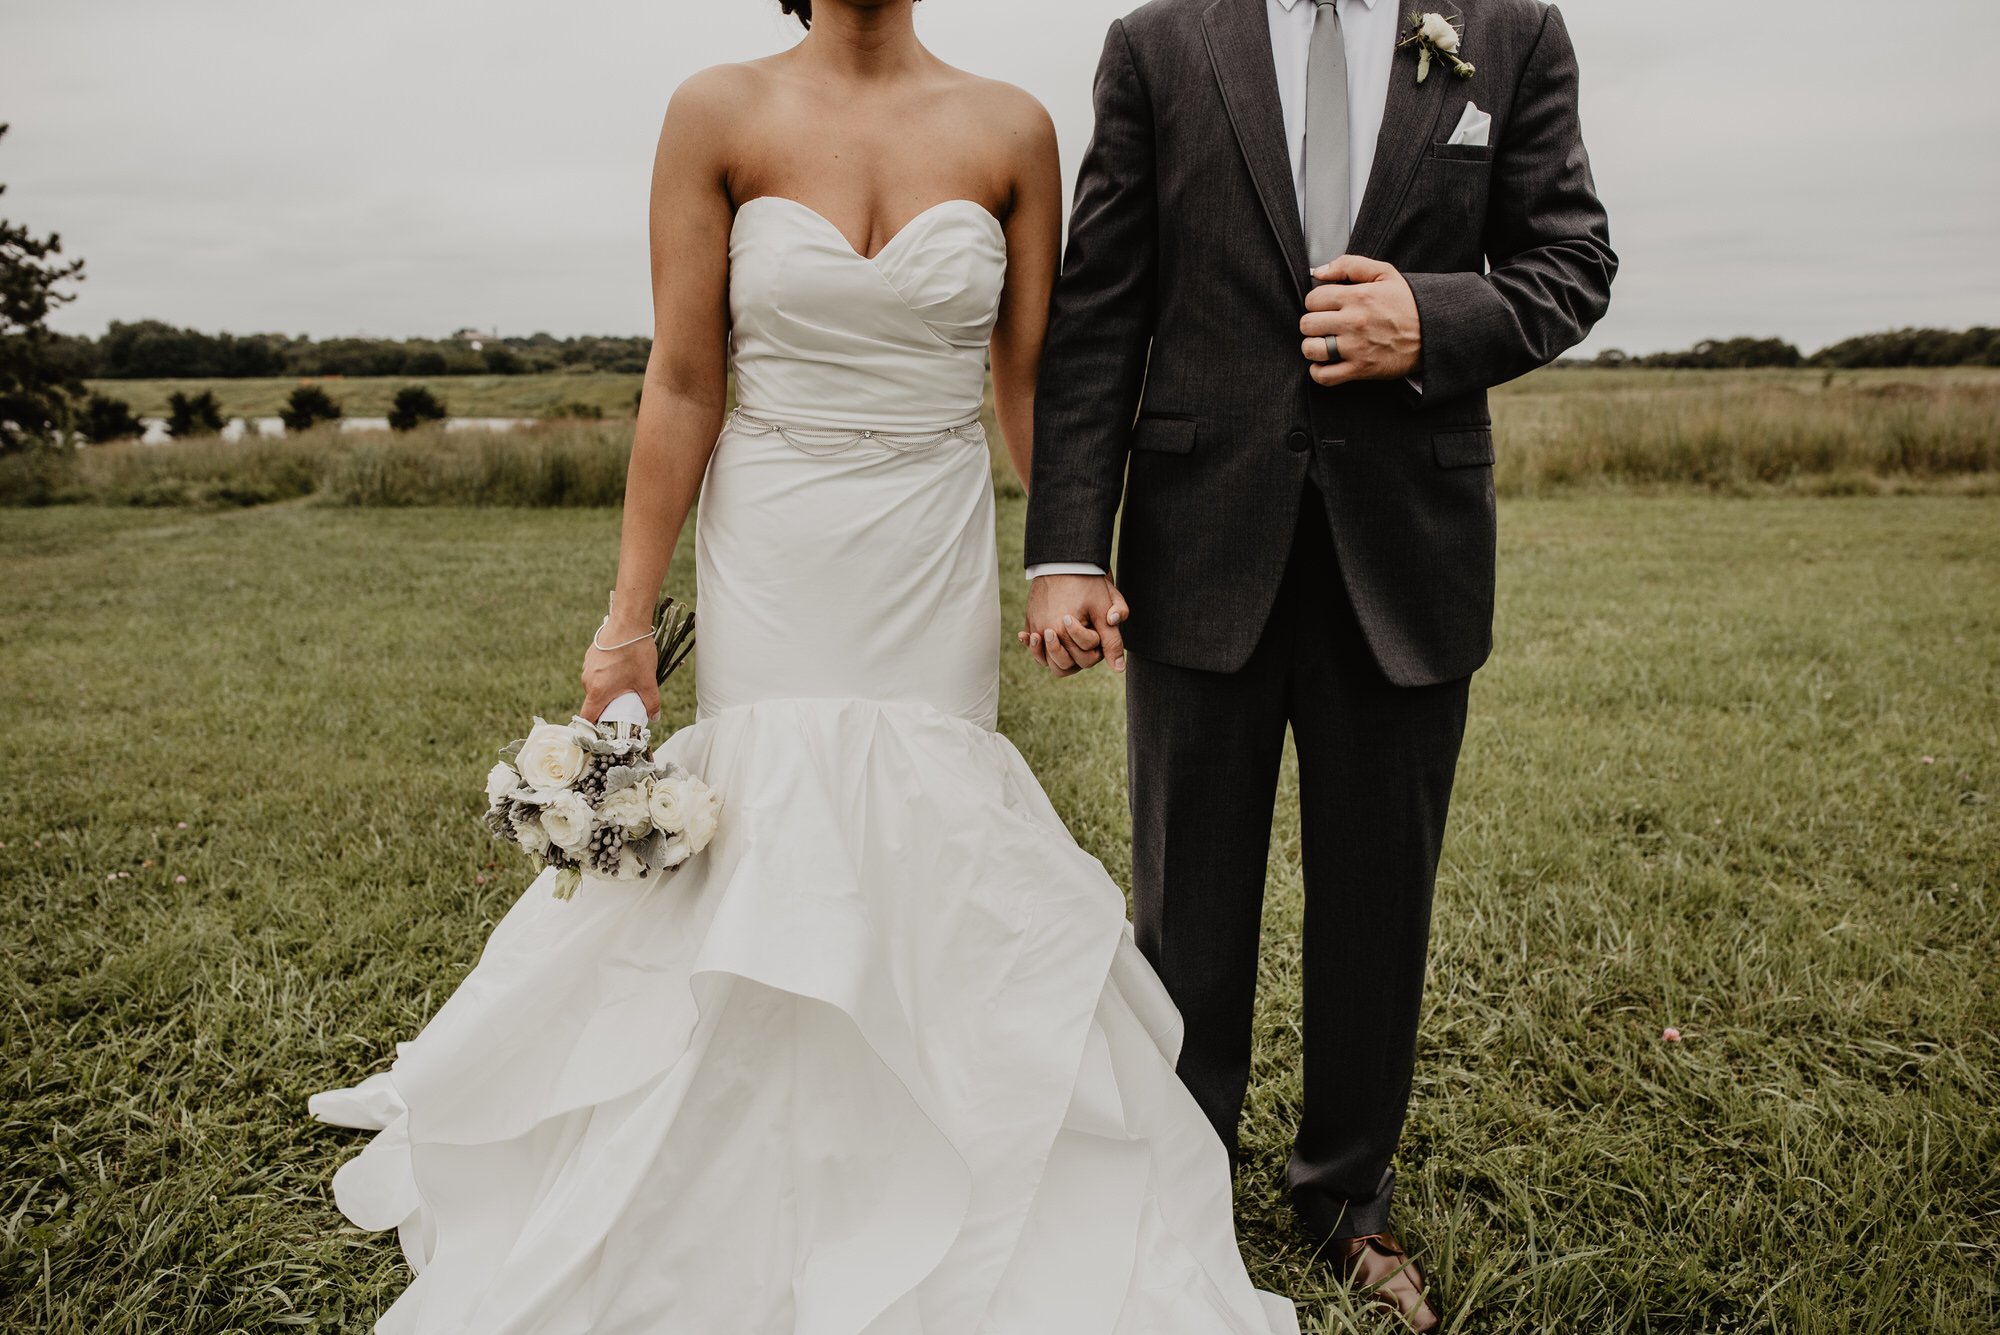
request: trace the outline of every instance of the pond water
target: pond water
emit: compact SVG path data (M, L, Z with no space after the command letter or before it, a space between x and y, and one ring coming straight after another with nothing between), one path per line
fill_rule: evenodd
M282 438L288 434L280 417L230 418L220 436L227 441L239 440L252 432L261 437ZM444 422L446 430L471 430L504 431L537 424L539 419L492 417L453 417ZM342 432L386 431L390 429L387 417L344 417L336 424ZM173 439L165 430L165 418L141 418L146 429L140 443L150 445L168 444Z

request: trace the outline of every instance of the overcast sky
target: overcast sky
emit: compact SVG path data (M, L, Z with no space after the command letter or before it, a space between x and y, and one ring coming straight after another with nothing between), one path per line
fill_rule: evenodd
M2 216L59 232L90 275L58 327L95 334L113 319L155 318L212 330L434 336L470 324L512 333L641 333L650 327L644 230L648 170L661 113L675 84L700 66L769 53L799 35L770 0L385 0L0 0L7 77L0 89ZM1585 129L1624 264L1609 318L1585 349L1679 347L1709 335L1780 335L1807 347L1894 325L2000 323L2000 4L1993 1L1568 0L1563 6L1583 61ZM1026 86L1052 109L1070 173L1090 133L1089 82L1107 23L1134 0L927 0L917 9L921 34L946 60Z

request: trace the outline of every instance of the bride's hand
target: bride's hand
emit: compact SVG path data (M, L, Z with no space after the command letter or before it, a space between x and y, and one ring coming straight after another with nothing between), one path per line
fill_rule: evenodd
M661 712L657 676L657 646L648 636L633 644L611 650L597 649L595 642L586 654L581 675L585 698L579 714L595 723L611 702L627 692L635 692L641 697L650 718L657 718ZM631 638L606 629L603 633L608 643L617 644L622 638Z

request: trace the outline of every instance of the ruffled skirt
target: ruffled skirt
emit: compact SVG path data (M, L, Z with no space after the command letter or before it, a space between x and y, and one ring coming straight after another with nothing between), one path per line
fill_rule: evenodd
M1226 1153L1175 1073L1179 1017L1132 940L1117 886L1071 839L1016 750L1001 736L919 704L788 699L728 709L677 734L663 749L724 795L722 831L704 854L657 886L587 880L572 902L556 901L541 877L496 927L475 970L386 1073L311 1100L320 1120L378 1132L335 1176L338 1207L361 1228L397 1230L416 1278L376 1328L390 1335L1295 1335L1292 1305L1252 1289L1236 1245Z

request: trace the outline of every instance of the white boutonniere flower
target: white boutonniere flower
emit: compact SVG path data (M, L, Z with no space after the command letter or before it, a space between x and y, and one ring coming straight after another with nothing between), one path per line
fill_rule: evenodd
M1427 80L1433 60L1449 62L1461 78L1470 78L1475 72L1475 67L1460 57L1462 30L1454 21L1437 12L1423 12L1411 15L1408 33L1397 46L1402 47L1414 46L1418 54L1417 82L1421 84Z

